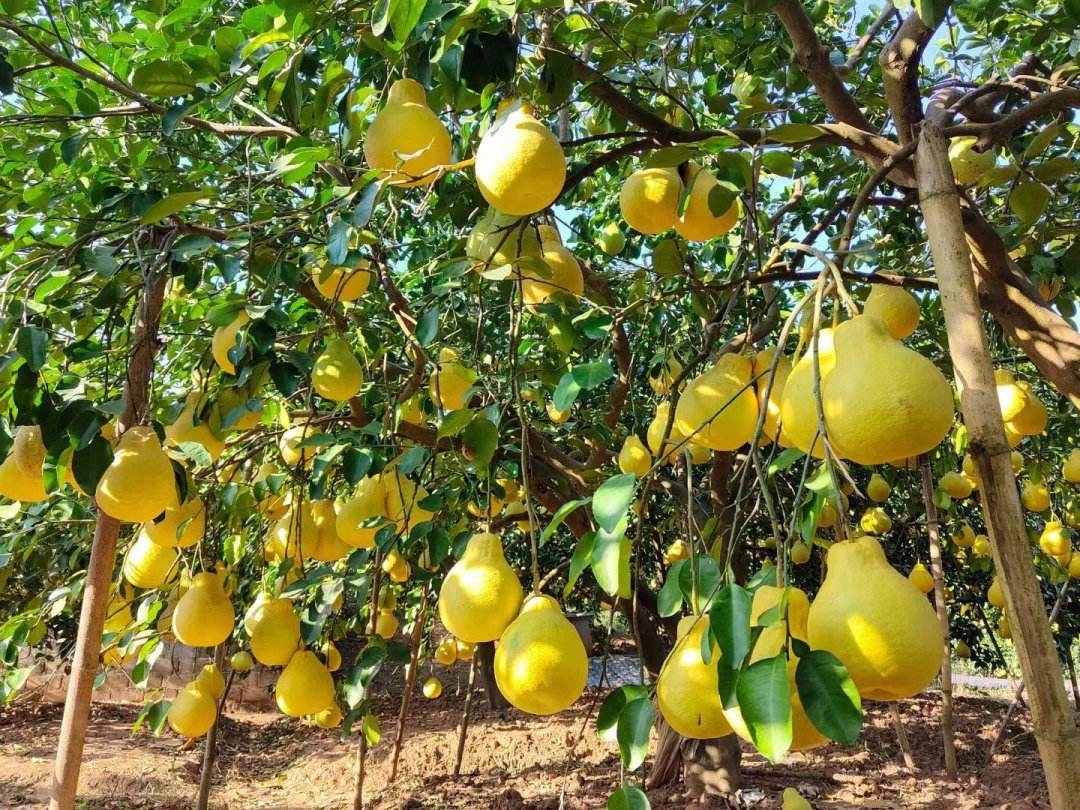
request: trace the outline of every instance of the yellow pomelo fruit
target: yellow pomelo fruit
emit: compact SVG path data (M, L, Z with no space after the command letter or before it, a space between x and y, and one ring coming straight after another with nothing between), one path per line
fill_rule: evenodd
M794 365L786 380L780 399L780 444L797 448L806 452L812 451L814 456L820 458L824 455L823 443L815 438L819 432L817 405L814 394L815 364L813 345L808 342L807 349ZM835 366L836 361L833 329L822 329L818 335L817 364L822 383Z
M738 221L740 213L740 204L736 198L720 215L714 215L709 204L709 195L718 184L714 174L691 163L688 170L689 197L684 211L674 224L676 232L689 241L705 242L728 233Z
M172 629L177 639L183 644L194 647L214 647L228 639L232 632L235 619L233 607L223 588L223 575L210 572L202 572L193 577L191 585L178 602L172 616Z
M457 661L457 652L455 640L451 637L445 637L439 643L436 648L433 656L435 661L444 666L450 666Z
M1051 508L1051 497L1048 488L1043 484L1029 483L1024 486L1021 495L1022 505L1028 510L1034 512L1044 512Z
M36 476L27 476L20 470L13 454L9 453L0 466L0 494L12 500L24 503L36 503L46 499L48 494L45 488L43 477L40 473Z
M1074 552L1071 553L1069 562L1067 567L1068 569L1069 576L1074 579L1080 579L1080 552Z
M375 631L378 636L384 639L390 639L396 634L400 623L393 611L384 609L378 611L376 618Z
M276 520L286 513L287 508L282 491L274 492L270 489L268 479L272 476L283 475L282 471L272 462L265 462L260 465L252 482L253 486L261 482L266 485L266 489L261 499L258 503L259 508L265 518L269 520ZM282 484L282 488L287 485L287 478Z
M869 536L835 543L828 551L826 577L809 611L808 640L813 648L829 650L844 664L863 697L875 700L896 700L913 696L927 687L939 671L943 652L942 634L934 609L914 585L889 564L879 542Z
M341 654L333 641L329 640L324 644L322 651L328 671L332 673L340 669L342 662Z
M775 372L772 371L776 352L775 346L759 351L753 358L752 371L755 382L755 391L759 409L765 409L762 444L769 440L776 441L780 433L781 402L787 382L792 370L792 361L784 355L775 361Z
M1066 482L1073 483L1080 483L1080 448L1075 448L1070 453L1062 468L1062 476Z
M992 548L989 539L986 535L980 534L975 536L975 540L972 545L972 553L977 556L988 557L992 557Z
M432 399L442 411L460 410L468 405L467 393L477 379L477 373L459 362L455 351L447 349L440 351L438 368L429 376L429 391Z
M168 507L160 520L145 523L141 533L160 546L185 548L193 546L201 540L205 533L206 523L206 510L202 500L196 496L178 506L174 504Z
M302 442L323 433L318 427L307 423L295 425L285 430L279 438L278 447L283 460L290 467L300 464L310 464L317 452L317 448L310 446L301 447Z
M959 547L972 547L976 539L976 535L969 523L963 522L953 537L953 543Z
M1011 639L1011 627L1007 616L1003 614L1003 615L999 617L997 624L997 629L1000 636L1004 639Z
M546 412L548 417L553 424L562 424L568 421L572 412L572 408L561 410L555 406L553 401L546 404Z
M266 666L283 666L289 662L301 643L301 628L300 621L291 602L284 598L271 598L261 593L260 596L245 615L244 624L250 638L251 651L257 661Z
M107 632L121 634L133 621L130 598L114 590L110 595L106 608L103 628Z
M879 464L902 458L917 456L934 448L944 439L952 425L954 412L953 392L945 377L929 359L908 348L891 336L881 320L872 316L861 315L839 324L834 333L836 365L822 380L822 402L829 439L840 456L865 465Z
M455 639L455 641L457 660L462 661L471 661L475 652L475 644L463 641L460 639Z
M339 537L336 526L337 516L333 501L327 500L319 500L311 502L311 514L316 530L316 541L313 548L305 552L311 559L329 563L339 560L350 552L353 548Z
M216 707L213 699L202 690L195 681L187 685L173 700L167 714L167 719L170 726L176 733L188 738L197 738L207 733L213 725L216 718Z
M562 147L554 135L534 117L528 104L514 103L497 117L477 148L474 168L478 187L485 200L493 207L504 214L524 216L543 210L554 202L562 190L566 175L565 158Z
M991 150L977 153L974 149L977 137L959 137L951 139L949 147L949 157L955 178L958 183L965 186L975 184L986 174L994 168L996 161L995 153Z
M385 106L375 117L366 133L363 149L366 162L371 168L388 173L388 183L403 187L413 187L432 184L439 174L433 171L436 167L448 164L451 154L451 137L446 127L428 105L424 88L413 79L400 79L391 86Z
M540 257L543 252L538 230L522 218L501 213L490 206L480 218L468 236L465 247L466 256L474 262L474 269L483 272L514 264L525 257Z
M352 497L343 504L338 511L335 524L338 537L348 545L358 548L370 548L374 546L376 533L386 521L377 521L376 518L387 518L386 495L382 476L372 476L363 479L359 482Z
M304 501L299 508L292 507L276 522L265 539L263 555L265 561L279 563L291 558L297 566L318 546L318 530L312 515L310 502Z
M959 659L969 659L971 654L970 646L962 640L959 640L956 645L956 654Z
M625 181L620 192L620 210L623 218L630 227L646 235L658 234L673 227L678 219L678 206L684 184L675 168L648 168L637 170Z
M1011 448L1017 447L1023 440L1026 437L1016 429L1013 422L1008 421L1003 423L1004 432L1007 444Z
M254 660L251 654L246 651L240 651L233 654L230 658L230 667L234 672L241 673L249 672L254 667Z
M228 353L237 343L236 339L241 329L249 323L250 319L246 311L241 310L230 324L217 328L212 338L211 353L220 368L229 374L235 374L235 365L229 358Z
M753 438L758 415L757 401L751 379L752 363L749 357L730 353L722 356L712 368L688 383L676 406L675 422L682 436L691 436L691 442L717 451L731 451L747 443Z
M436 677L429 677L424 683L422 687L422 692L425 698L430 699L436 699L441 696L443 689L441 682Z
M870 500L877 502L883 502L887 500L891 493L891 488L887 481L878 473L874 473L871 478L867 486L866 491Z
M1016 383L1024 392L1026 396L1024 406L1021 410L1009 423L1010 429L1023 436L1032 436L1041 434L1047 429L1049 417L1047 409L1027 382Z
M216 461L225 449L225 441L217 436L211 428L209 420L211 412L203 407L207 403L199 392L192 392L186 397L184 407L173 423L165 427L165 444L179 448L181 444L188 442L200 444L205 448L212 461Z
M1006 604L1003 590L997 575L992 580L987 592L987 601L991 606L1004 609Z
M649 369L648 379L650 386L655 393L664 397L670 393L675 380L683 371L683 364L673 354L665 354L662 360Z
M683 617L679 624L679 637L663 665L656 682L656 695L658 707L665 720L680 735L694 739L705 739L725 736L734 732L720 701L717 666L721 651L713 640L710 664L705 664L701 652L703 638L709 627L708 617Z
M898 286L876 284L871 286L871 290L863 306L863 314L876 316L885 323L892 336L897 340L902 340L910 336L918 326L920 315L919 301L908 291Z
M372 273L365 262L360 269L350 269L342 267L331 268L325 267L314 269L312 275L316 287L322 295L328 299L343 302L351 302L361 297L369 288L372 277Z
M362 368L351 350L343 339L334 335L328 339L324 350L315 361L311 377L313 387L320 396L335 402L343 402L358 394L363 382Z
M279 677L275 685L276 702L280 710L285 714L292 717L300 717L318 714L334 702L334 684L331 674L310 650L300 650L293 655Z
M429 494L425 489L399 473L393 467L382 472L382 487L385 494L385 515L397 525L399 531L409 530L433 517L433 513L421 507L420 502L428 498Z
M962 473L951 471L942 476L939 482L939 486L951 497L955 499L962 499L970 496L974 489L974 483L969 477Z
M440 617L447 630L457 638L470 643L479 643L498 639L517 614L523 598L522 587L516 575L505 560L500 539L497 535L485 532L472 535L461 559L457 561L448 573L440 590L438 604Z
M311 722L317 727L323 729L331 729L339 727L343 720L343 714L340 706L335 700L326 708L316 714L311 716Z
M1019 451L1013 450L1010 454L1011 469L1015 474L1019 474L1024 468L1024 457Z
M391 581L398 583L402 583L408 581L412 572L411 565L406 561L402 559L396 562L387 573Z
M565 616L557 601L547 595L533 595L526 600L519 614L500 636L494 659L494 672L499 689L511 704L521 710L534 715L550 715L568 708L583 694L588 672L588 658L581 637Z
M805 564L809 561L811 554L811 547L801 539L792 544L789 554L789 557L792 563L799 565Z
M689 451L691 463L695 465L707 462L711 457L711 450L704 445L691 442L679 446L685 437L679 429L677 423L673 423L665 446L668 451L666 462L673 463L682 456L684 451ZM670 410L670 403L665 401L658 404L654 417L647 429L646 440L649 448L654 455L659 455L660 447Z
M611 256L615 256L622 252L626 244L626 239L625 235L616 222L608 222L601 230L597 238L596 242L604 254Z
M243 389L227 388L221 392L217 404L217 420L223 431L244 431L253 429L261 426L263 406L262 402L249 396ZM232 421L225 424L231 417ZM240 413L233 413L239 409Z
M1039 544L1043 552L1052 557L1071 557L1072 550L1070 533L1061 522L1056 520L1047 522L1040 535Z
M23 475L29 478L41 477L43 467L46 457L46 449L44 444L40 427L23 425L17 428L13 437L13 442L10 453L14 460L15 464Z
M674 565L675 563L685 559L689 559L691 555L691 549L685 540L679 539L674 541L665 548L663 555L663 563L668 566Z
M178 502L172 465L153 429L139 426L129 429L121 436L112 461L99 481L95 495L98 505L106 514L120 521L147 523Z
M892 520L882 507L875 507L866 510L860 519L859 526L866 534L883 534L888 532L892 527Z
M128 551L123 563L122 572L124 579L134 587L146 589L158 588L175 579L179 571L179 553L174 549L154 543L145 533L140 533Z
M933 576L923 563L919 562L911 569L908 575L909 580L921 593L926 594L930 593L934 587L934 583Z
M652 457L648 449L636 435L631 434L626 438L618 455L618 465L621 472L633 474L640 478L647 474L652 465Z
M226 687L226 681L219 667L213 663L209 663L204 666L195 680L195 682L203 692L216 702L224 695Z
M529 272L530 263L522 262L521 281L522 300L526 306L534 307L544 303L552 296L558 293L579 297L584 293L584 280L580 264L572 252L557 242L545 241L543 247L543 253L539 260L548 267L549 274L546 278L537 273Z
M1016 418L1023 410L1027 403L1027 392L1017 384L1013 375L1010 371L1003 369L996 369L994 375L998 399L1003 419L1007 422Z

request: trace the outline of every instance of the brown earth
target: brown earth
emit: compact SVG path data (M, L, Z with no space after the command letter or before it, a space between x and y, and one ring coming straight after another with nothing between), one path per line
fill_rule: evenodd
M397 781L388 784L397 706L388 698L377 706L384 737L370 753L365 807L422 810L441 808L483 808L493 810L559 808L602 808L619 779L617 751L597 738L592 716L594 694L587 695L571 710L553 718L532 718L513 711L504 719L478 700L460 778L451 778L457 726L462 707L461 686L452 676L442 699L414 703ZM908 774L900 763L896 736L884 704L871 704L860 743L849 749L831 746L771 765L744 746L744 806L775 808L784 787L795 786L818 808L1044 808L1049 806L1027 716L1021 711L992 762L987 753L1005 709L1002 701L971 697L957 700L957 738L962 776L958 783L947 782L942 771L938 700L930 696L903 703L903 716L920 771ZM338 733L307 728L272 711L231 706L224 722L212 806L216 808L339 808L351 806L356 737L342 742ZM130 733L139 706L131 703L103 703L95 707L83 765L79 806L85 810L174 809L194 807L201 755L170 734ZM40 807L46 802L61 705L26 700L0 713L0 807ZM649 791L653 808L688 808L690 801L680 788Z

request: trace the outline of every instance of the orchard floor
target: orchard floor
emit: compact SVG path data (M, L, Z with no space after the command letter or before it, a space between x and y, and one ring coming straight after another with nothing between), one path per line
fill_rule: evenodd
M414 704L396 783L387 784L397 708L388 700L377 708L383 725L383 739L369 754L366 808L482 808L488 810L560 808L592 808L601 807L618 783L617 752L597 739L589 711L593 695L588 693L573 709L554 718L530 718L513 711L503 720L479 700L459 779L450 777L462 699L451 682L442 699ZM1025 713L1021 712L992 762L987 762L989 747L1004 711L1004 702L973 696L957 700L957 737L962 778L950 784L941 770L937 699L930 696L903 704L903 715L920 770L914 775L903 770L890 717L883 704L871 704L861 743L850 749L830 747L773 766L755 754L743 753L744 789L737 807L776 808L782 788L794 785L819 808L1048 808L1040 767ZM212 804L217 809L351 807L355 743L341 741L337 733L301 727L270 710L247 705L230 710L224 725ZM79 807L84 810L173 809L193 807L199 779L199 752L183 750L177 737L129 731L139 706L125 702L96 705L83 762ZM62 708L60 704L25 701L0 713L0 808L37 808L46 803L54 748ZM650 791L653 808L678 808L691 806L681 788Z

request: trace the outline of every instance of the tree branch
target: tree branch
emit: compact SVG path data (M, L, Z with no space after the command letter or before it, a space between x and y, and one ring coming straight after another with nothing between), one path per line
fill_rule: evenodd
M927 26L917 11L913 11L896 31L879 56L879 63L882 69L884 92L901 144L907 144L915 138L915 128L923 117L918 86L918 72L923 53L933 33L933 29Z

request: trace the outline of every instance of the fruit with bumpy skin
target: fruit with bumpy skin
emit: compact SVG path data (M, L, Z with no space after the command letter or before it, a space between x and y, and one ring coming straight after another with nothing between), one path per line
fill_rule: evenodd
M340 652L332 640L328 640L323 646L322 651L326 664L327 669L332 673L340 669L342 662L342 657Z
M331 729L336 728L341 725L343 718L342 710L338 703L334 701L326 708L311 717L312 723L317 727L323 729Z
M1071 555L1067 568L1070 578L1076 579L1080 579L1080 552L1073 551Z
M197 738L207 733L213 725L216 718L216 707L213 699L202 690L195 681L186 685L171 703L167 715L168 724L176 733L188 738Z
M121 436L112 461L99 481L95 495L98 505L106 514L120 521L143 523L149 522L177 502L177 492L172 465L153 429L139 426L129 429Z
M333 501L324 499L311 502L310 508L312 520L316 529L316 540L312 549L303 549L309 557L317 561L331 563L337 561L351 552L352 546L346 543L339 537L336 526L337 516Z
M213 357L221 369L229 374L236 374L235 365L229 357L229 352L236 344L236 339L241 329L250 322L250 318L246 311L241 310L229 324L219 327L215 332L212 338L211 352Z
M905 346L890 335L882 321L872 316L861 315L839 324L834 333L836 365L822 380L822 403L829 439L840 456L865 465L886 463L895 459L917 456L936 447L948 433L953 423L954 405L952 389L938 368L927 358ZM888 386L880 384L883 379L889 380Z
M424 87L413 79L400 79L390 86L385 107L377 114L366 133L363 148L365 160L371 168L387 173L387 183L401 187L414 187L432 184L437 178L436 167L448 164L451 154L451 139L447 128L428 105Z
M309 446L301 446L303 442L323 433L318 427L307 423L300 423L286 429L279 438L278 447L280 453L285 464L291 467L301 464L307 465L312 462L317 452L317 448Z
M866 491L868 498L873 501L880 503L886 501L889 497L891 493L891 488L887 481L878 473L874 473L871 478L867 486Z
M10 452L15 464L21 473L28 478L40 478L42 474L42 468L46 458L46 449L42 438L41 427L23 425L16 428Z
M291 602L284 598L271 598L261 593L259 598L245 616L244 624L249 634L251 650L256 660L265 666L282 666L288 663L301 643L301 627L299 618Z
M863 698L878 700L895 700L913 696L927 687L939 671L942 657L942 634L936 615L928 600L912 583L889 564L879 542L869 536L835 543L828 552L826 577L809 611L808 638L811 647L828 650L843 662Z
M370 285L372 273L368 267L368 262L363 262L361 267L356 269L323 267L313 269L312 276L316 287L323 296L330 300L336 300L340 302L352 302L359 298L366 292Z
M666 353L649 369L648 378L650 386L655 393L661 396L665 396L669 394L675 381L683 371L683 365L674 354Z
M233 654L230 658L230 667L234 672L243 674L250 671L254 665L254 660L252 655L247 651L242 650Z
M477 378L476 372L459 362L457 352L446 347L440 351L438 368L429 377L429 391L432 399L442 411L460 410L468 405L467 395Z
M310 650L300 650L293 655L279 677L275 685L276 701L279 708L284 714L293 717L300 717L317 714L330 706L334 699L334 684L331 674Z
M1048 521L1044 527L1039 538L1039 546L1045 554L1054 557L1063 557L1072 553L1071 538L1069 532L1060 521Z
M1080 483L1080 448L1075 448L1070 453L1062 468L1062 475L1065 481L1074 484Z
M680 621L675 646L665 661L656 682L656 697L659 710L669 725L680 735L694 739L708 739L729 735L734 731L725 714L719 695L717 663L721 651L713 640L710 664L705 664L701 653L703 638L709 627L709 618L688 616Z
M553 295L562 294L578 298L584 293L584 280L580 264L572 252L562 245L553 229L542 225L540 229L543 248L543 252L539 259L548 268L549 274L546 278L536 272L530 272L528 264L522 261L521 282L522 301L526 306L535 307L547 302Z
M1044 484L1030 482L1024 486L1021 494L1021 498L1024 508L1033 512L1044 512L1051 508L1051 498L1049 490Z
M429 677L424 683L422 687L422 692L425 698L430 699L436 699L441 696L443 689L441 682L436 677Z
M786 384L792 370L792 363L789 357L781 357L775 361L775 346L761 350L754 356L752 369L759 408L765 410L765 418L762 425L763 435L759 443L766 444L770 440L775 442L780 434L780 404Z
M375 628L376 635L384 639L391 639L396 633L399 626L399 621L393 611L384 609L377 612Z
M272 476L280 476L284 479L284 474L273 462L265 462L259 466L251 485L262 484L263 494L257 505L263 516L269 520L276 520L285 514L288 508L281 488L276 492L271 489L268 479ZM280 486L284 487L284 480L282 480Z
M482 273L519 262L525 257L540 257L542 250L538 229L521 218L503 214L489 207L479 219L468 236L465 247L466 256L475 262L473 269Z
M528 713L542 716L554 714L571 706L583 694L588 672L587 654L580 636L565 616L557 601L547 595L533 595L526 600L519 614L501 634L494 656L494 671L499 690L513 706Z
M878 535L887 533L892 527L892 520L882 507L875 507L866 510L860 519L860 527L865 533L870 534Z
M969 477L962 473L951 471L943 475L939 482L939 486L951 497L955 499L963 499L969 497L974 490L974 482Z
M223 587L224 572L216 573L206 571L192 577L191 585L178 602L172 616L172 630L178 640L183 644L194 647L214 647L228 639L232 632L235 620L233 606Z
M921 593L926 594L930 593L934 587L934 581L932 575L922 562L918 562L911 570L908 575L909 580Z
M472 644L497 640L517 614L523 598L522 587L516 575L505 560L500 539L496 534L485 532L472 535L461 559L456 562L447 575L440 590L438 605L440 617L447 630L459 639Z
M457 650L455 640L451 637L445 637L439 643L436 648L434 655L434 660L438 663L444 666L451 666L457 661Z
M805 352L794 364L786 380L780 399L780 444L812 453L815 457L822 458L824 453L823 444L817 436L819 423L816 398L814 393L815 365L813 345L810 341ZM817 366L822 382L833 369L836 361L833 330L823 329L818 333L817 350Z
M902 287L889 285L873 285L863 307L863 314L876 316L885 323L889 331L896 340L903 340L911 335L918 326L920 315L919 301L909 292Z
M652 465L652 457L648 449L637 436L631 434L625 439L618 456L618 465L621 472L632 474L640 478L647 474Z
M713 213L709 200L710 193L717 187L717 179L712 173L691 162L688 167L688 182L689 193L685 209L674 224L676 232L688 241L705 242L724 235L731 231L738 221L740 213L740 205L737 198L719 215Z
M791 562L797 565L805 564L809 561L811 554L811 547L801 539L792 544L789 554Z
M1003 369L996 369L994 373L997 395L1003 419L1007 422L1012 420L1018 416L1027 404L1027 393L1016 382L1014 376L1010 371Z
M214 663L207 663L196 677L195 682L203 692L216 702L224 695L226 687L226 681L219 667Z
M210 456L211 461L216 461L225 449L225 441L217 436L211 428L209 421L211 411L202 412L205 403L200 392L192 392L186 397L184 407L173 423L165 427L165 444L179 448L184 443L190 442L202 445Z
M753 438L758 416L758 406L751 379L752 363L750 358L736 354L727 354L722 356L712 368L688 383L676 406L675 423L682 435L691 437L691 443L720 451L733 450L749 442Z
M617 224L613 222L608 222L601 231L597 239L597 244L604 253L610 256L615 256L622 252L626 244L626 238L622 231Z
M535 118L531 106L523 102L513 102L500 112L492 126L481 140L476 152L474 169L478 187L485 200L499 212L523 217L546 208L554 202L562 190L566 174L566 162L561 144L548 128Z
M963 186L975 184L986 174L993 169L996 163L996 156L993 150L988 150L980 152L975 151L974 147L978 139L974 137L959 137L951 139L949 147L949 158L956 181Z
M324 350L315 361L311 377L313 387L320 396L335 402L343 402L358 394L363 383L363 371L352 351L343 339L335 335L327 340Z
M1008 424L1009 428L1022 436L1034 436L1042 433L1047 429L1049 416L1046 407L1038 397L1028 382L1022 381L1017 384L1026 395L1024 406L1021 410Z
M432 519L433 513L419 505L430 496L426 490L392 468L384 471L382 475L385 500L385 515L397 525L399 531L411 530L421 523Z
M159 546L169 547L188 548L199 542L205 534L206 522L206 509L201 499L196 496L181 504L169 506L160 520L143 524L142 533Z
M684 184L675 168L648 168L635 171L624 183L620 192L620 211L623 218L631 228L645 235L658 234L674 226L678 219L678 206Z
M336 531L341 540L352 547L364 549L374 547L376 533L386 521L374 520L379 517L386 518L386 495L382 476L372 476L363 479L359 482L352 497L343 504L338 510L336 518Z
M145 589L156 589L175 579L179 570L179 554L175 549L157 544L144 534L140 533L126 555L122 567L122 573L125 580L135 587Z
M292 507L275 523L265 540L263 551L263 556L266 561L280 563L290 558L298 567L318 544L318 529L313 519L310 502L304 501L299 508Z

